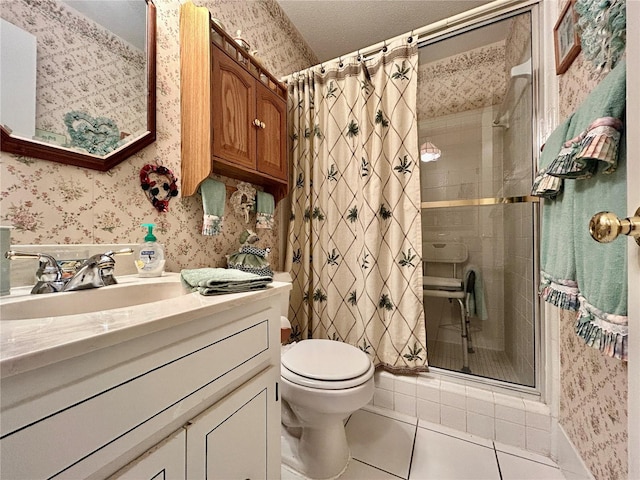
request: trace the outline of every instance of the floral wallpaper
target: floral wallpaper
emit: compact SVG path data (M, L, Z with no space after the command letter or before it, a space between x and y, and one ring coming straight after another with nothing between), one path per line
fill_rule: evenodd
M223 233L218 236L201 236L203 209L199 195L171 200L168 213L158 213L147 199L139 184L139 171L144 164L158 162L180 177L180 107L179 0L154 0L157 10L157 141L105 173L1 152L0 159L0 224L13 226L12 243L18 244L139 243L145 235L140 223L151 222L157 224L156 235L165 248L167 271L178 271L185 267L226 266L225 256L239 248L238 238L244 228L255 227L255 214L248 225L226 205ZM317 59L274 0L238 1L231 0L197 1L200 6L205 6L232 32L239 29L266 66L277 78L317 63ZM275 268L280 264L279 231L284 227L277 222L274 230L258 230L258 246L271 247L270 262ZM237 181L222 177L216 177L232 187ZM285 200L278 204L276 215L287 205Z
M37 49L37 65L36 128L67 137L67 143L70 139L64 120L64 115L72 110L81 111L93 117L105 117L114 121L122 132L130 134L146 131L146 102L145 53L62 4L52 0L17 0L2 3L1 14L3 19L39 38Z
M432 118L465 111L472 110L501 103L505 92L505 42L497 42L453 56L420 65L419 69L418 80L420 87L418 91L418 121L428 118Z
M588 346L575 333L576 312L562 311L560 318L560 353L561 392L559 421L596 479L611 480L627 478L627 452L628 422L627 412L628 372L627 363L601 355L598 350ZM573 112L602 78L598 76L589 62L580 54L565 73L560 78L560 118L564 119Z

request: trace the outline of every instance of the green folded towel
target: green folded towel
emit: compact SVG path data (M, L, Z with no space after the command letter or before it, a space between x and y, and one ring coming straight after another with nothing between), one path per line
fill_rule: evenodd
M198 269L183 269L181 272L181 280L184 286L192 291L197 291L203 295L211 295L246 292L265 288L268 284L272 282L272 278L267 276L261 276L239 270L222 268L202 268Z
M202 234L209 236L220 234L224 219L224 210L226 199L226 186L221 182L208 178L200 184L200 192L202 197L204 214Z
M274 225L274 219L275 201L273 195L259 190L256 194L256 209L257 213L256 218L256 228L269 229L273 229Z

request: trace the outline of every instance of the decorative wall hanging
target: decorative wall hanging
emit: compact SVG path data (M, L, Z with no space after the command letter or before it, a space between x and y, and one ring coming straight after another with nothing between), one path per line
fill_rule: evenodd
M574 6L576 0L568 0L560 15L559 19L553 29L554 35L556 74L558 75L562 74L566 71L577 56L581 49L577 26L578 18Z
M245 223L249 223L249 213L254 210L255 200L256 202L256 189L250 184L243 182L241 182L236 185L237 190L231 194L230 200L235 212L243 216L245 220Z
M606 72L612 70L625 51L626 43L626 0L606 0L602 1L584 0L576 0L575 9L579 17L578 24L581 40L581 46L585 60L591 61L598 71Z
M140 169L140 178L141 186L147 197L153 206L160 212L167 212L170 198L178 196L177 179L169 169L163 166L147 164ZM166 180L161 183L157 180L162 180L163 177ZM152 174L155 178L150 178ZM164 194L160 195L162 190Z
M72 111L64 115L64 121L71 138L71 146L79 147L92 154L104 156L117 148L121 139L119 130L115 122L109 118L101 117L95 118L83 112Z

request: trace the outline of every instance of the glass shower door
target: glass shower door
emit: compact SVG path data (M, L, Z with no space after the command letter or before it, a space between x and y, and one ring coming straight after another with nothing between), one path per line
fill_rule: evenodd
M439 151L440 157L421 162L423 255L427 247L462 244L468 252L466 260L457 265L436 260L423 262L424 277L455 278L462 282L462 294L449 287L449 293L433 294L433 286L425 287L424 300L429 366L531 387L535 386L536 335L537 323L535 264L537 260L536 238L537 198L528 196L533 178L533 130L531 42L531 14L526 12L462 34L421 47L418 89L418 117L420 145ZM471 289L469 271L475 272Z

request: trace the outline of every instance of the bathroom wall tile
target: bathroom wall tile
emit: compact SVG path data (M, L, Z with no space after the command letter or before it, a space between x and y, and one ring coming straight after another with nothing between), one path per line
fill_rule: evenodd
M394 392L394 411L407 415L416 417L416 404L417 400L415 395L406 395L398 392Z
M451 384L447 383L443 383L441 387L440 401L443 406L448 406L453 407L464 410L466 407L466 388L462 385Z
M524 401L521 399L497 393L494 393L494 397L496 402L495 409L495 414L496 418L523 425L525 424L525 418Z
M528 412L526 412L525 420L525 424L527 428L531 427L548 432L552 431L551 430L551 418L550 414L543 414Z
M500 442L521 448L526 448L526 436L525 427L521 425L496 418L495 423L495 439Z
M416 396L416 384L417 382L416 377L411 377L397 376L394 380L394 391L400 393L407 395Z
M529 400L528 398L523 400L525 408L525 411L542 415L550 415L550 407L547 405L539 401Z
M440 424L441 418L441 406L439 402L434 402L418 398L416 404L417 416L420 420L424 420L436 424Z
M551 436L549 431L540 430L535 428L526 427L526 448L527 450L539 453L543 455L550 455L550 446Z
M466 413L464 409L456 408L442 403L441 408L441 424L448 427L462 431L466 431Z
M467 398L466 409L471 412L477 413L493 417L495 416L495 406L493 392L487 391L472 387L467 387L466 391L467 393Z
M374 395L373 402L374 406L385 408L392 410L394 409L394 392L388 390L382 389L376 387L374 391Z
M495 439L495 432L494 417L479 414L467 411L466 417L467 427L466 432L488 439Z
M417 384L417 398L422 399L440 404L440 380L426 381L420 379Z
M376 387L379 388L392 391L394 390L394 378L395 376L388 372L384 371L377 371L374 375L374 379Z
M409 424L417 427L418 422L418 418L414 415L408 415L392 410L375 406L365 406L362 410L384 416L389 418L395 420Z

